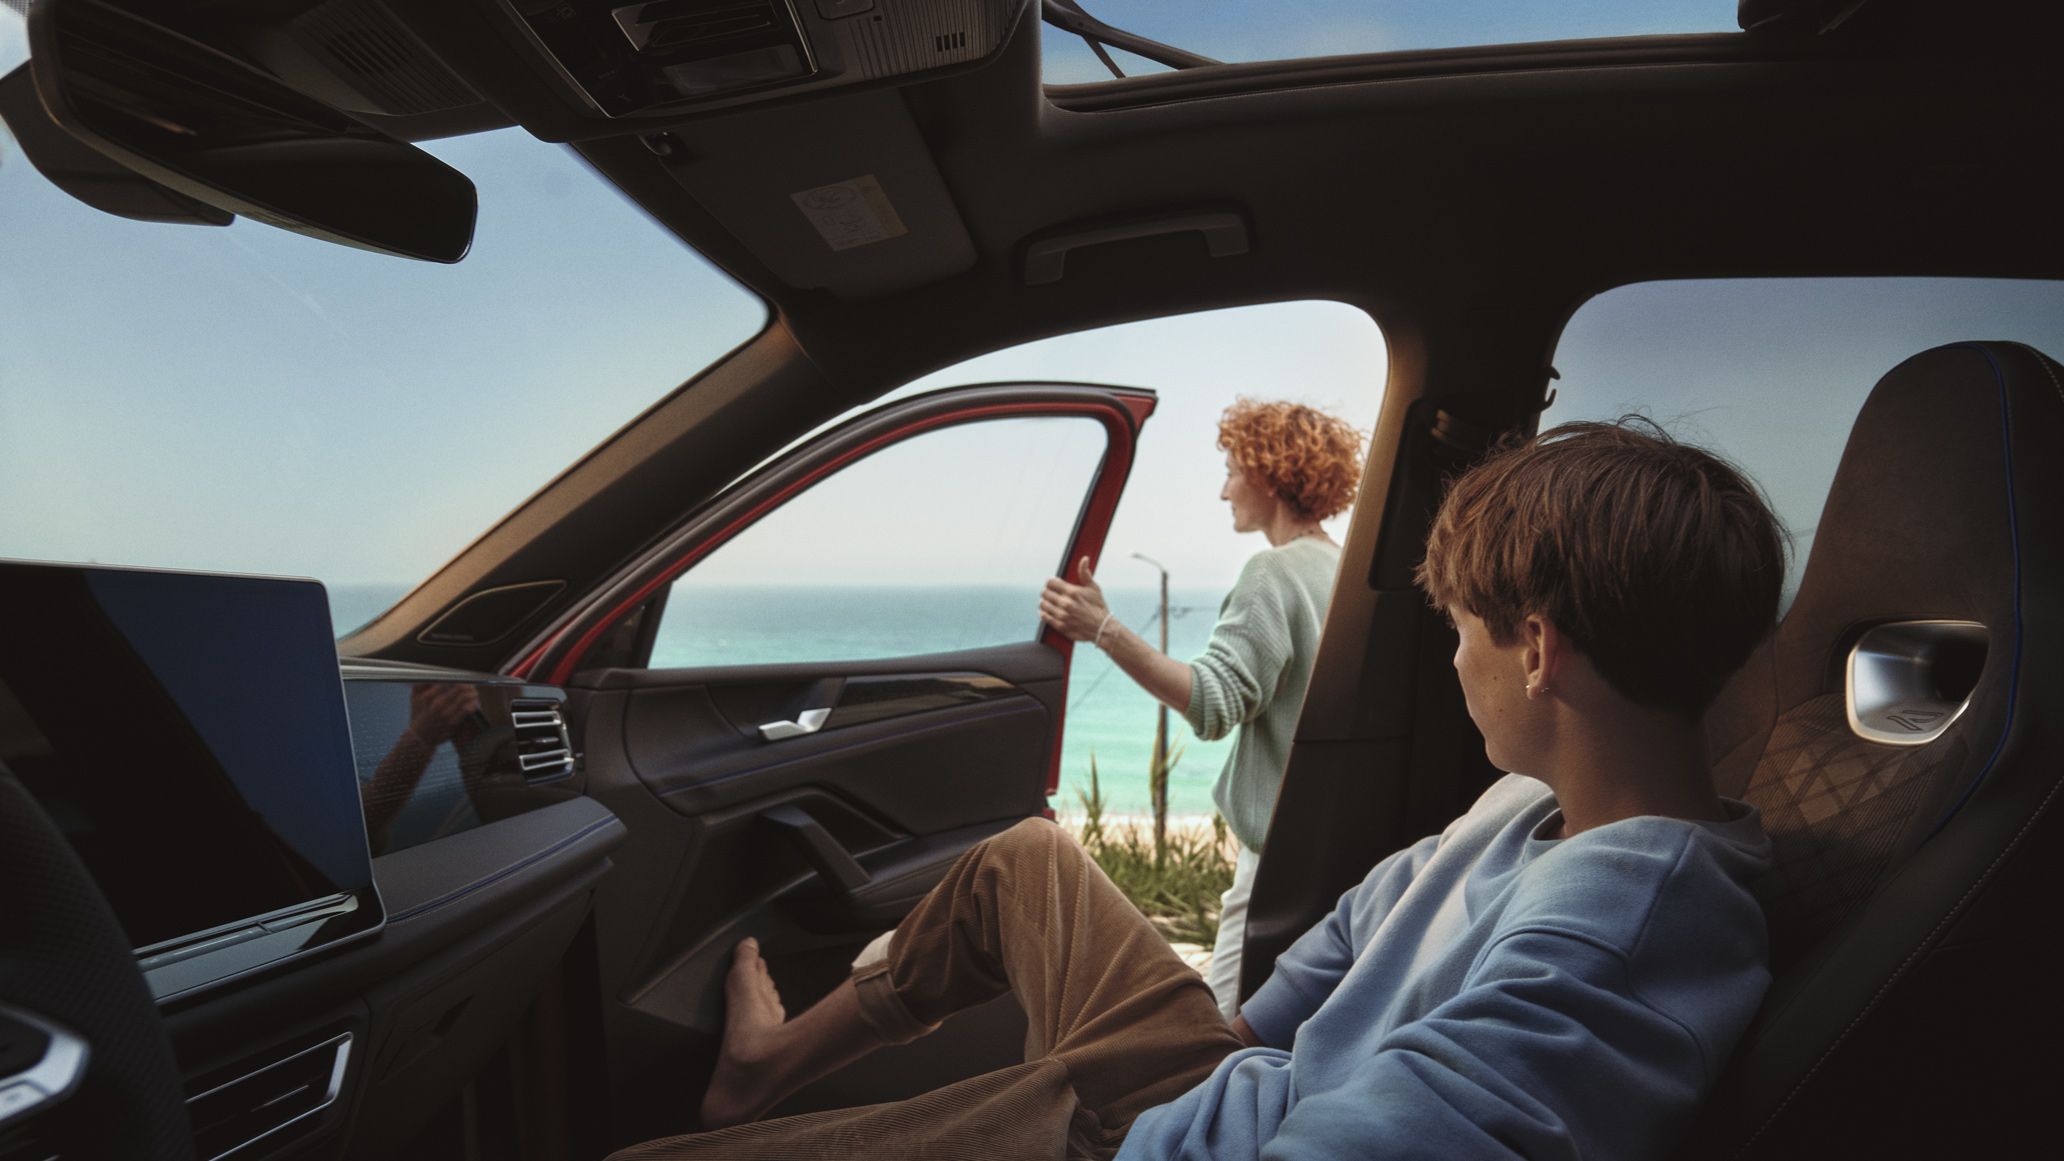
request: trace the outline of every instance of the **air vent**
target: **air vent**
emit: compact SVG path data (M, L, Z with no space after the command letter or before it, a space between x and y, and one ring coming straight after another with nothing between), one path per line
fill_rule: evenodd
M705 46L729 48L738 38L760 38L777 30L785 32L788 24L784 12L771 0L660 0L616 8L611 14L634 48L641 52L668 52Z
M935 51L942 53L965 48L967 43L967 35L965 31L938 34L934 37Z
M519 765L526 780L536 783L567 776L573 772L574 762L570 738L559 702L542 699L517 699L511 702L511 716L516 738Z
M409 67L413 62L407 46L391 31L377 28L369 29L344 28L324 36L322 43L330 54L362 74L371 75L393 74Z
M351 1033L343 1033L190 1098L186 1104L195 1135L195 1155L203 1161L250 1157L277 1147L297 1127L313 1128L315 1115L335 1101L343 1084L352 1043Z

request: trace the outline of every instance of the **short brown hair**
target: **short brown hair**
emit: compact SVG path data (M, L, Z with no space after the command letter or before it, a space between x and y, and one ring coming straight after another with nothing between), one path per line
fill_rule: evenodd
M1735 467L1706 450L1677 442L1652 422L1631 415L1615 423L1569 423L1494 453L1455 480L1435 517L1417 579L1437 607L1464 609L1482 619L1495 642L1510 644L1527 615L1542 614L1572 640L1616 691L1639 704L1670 707L1696 718L1774 626L1785 564L1784 532L1758 489Z
M1232 463L1307 518L1326 519L1346 509L1352 500L1361 475L1361 434L1348 422L1310 407L1287 402L1263 402L1242 397L1224 411L1219 424L1217 446L1229 453Z

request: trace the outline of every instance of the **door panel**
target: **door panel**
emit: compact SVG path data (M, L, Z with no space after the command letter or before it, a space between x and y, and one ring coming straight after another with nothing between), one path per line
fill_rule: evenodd
M528 669L563 676L584 747L590 790L630 828L617 871L596 902L619 1140L684 1131L722 1033L722 977L738 940L758 937L790 1012L799 1011L846 977L858 948L902 918L968 846L1048 809L1066 698L1070 643L1036 626L1036 585L1067 562L1099 553L1151 394L1067 385L973 389L908 400L855 420L732 488L548 635L532 653ZM675 580L811 487L836 486L842 468L904 441L996 420L1050 416L1093 420L1104 433L1100 452L1069 452L1084 474L1067 494L1038 471L1010 476L1040 480L1046 541L1024 565L1025 600L1004 600L1007 643L881 659L647 668ZM924 1042L898 1072L927 1079L1010 1064L1020 1045L1009 1014L988 1013L983 1043L958 1042L950 1029ZM854 573L792 520L760 538L811 579ZM969 538L926 529L929 510L955 507L902 497L880 535L967 553ZM933 488L981 487L991 465L979 462ZM874 606L909 616L914 601L852 602L858 617ZM846 1084L840 1092L896 1096L896 1090ZM727 625L698 603L699 626ZM905 642L902 625L877 639ZM860 538L827 533L825 546ZM1056 518L1053 496L1071 496ZM1018 423L1013 433L1050 430Z
M895 832L930 833L993 818L1037 815L1045 806L1045 755L1064 688L1065 662L1055 650L1030 641L998 648L877 663L739 668L723 670L619 671L602 679L628 691L622 746L638 778L671 809L690 815L726 810L787 790L814 784L867 807ZM830 710L821 727L806 735L769 740L760 725L791 722L816 709Z
M591 771L606 747L617 778L591 785L590 793L656 819L633 835L677 852L668 876L681 887L674 902L638 924L649 933L621 979L625 989L642 993L676 971L681 954L724 957L739 938L755 933L779 955L781 929L791 926L858 945L895 923L966 847L1044 809L1047 760L1065 687L1063 658L1039 642L990 649L872 663L856 673L792 666L714 670L603 671L573 688L586 720ZM792 720L804 707L833 710L823 727L808 735L769 741L758 733L757 719ZM645 881L626 893L649 900L655 884Z
M1026 642L997 649L905 659L834 673L807 666L597 672L569 690L585 724L590 794L621 813L633 834L619 868L598 898L612 1078L623 1141L684 1130L682 1100L706 1077L722 1027L722 978L735 943L749 935L760 939L787 1004L796 1011L840 982L860 945L898 922L967 847L1043 810L1049 754L1065 689L1063 658L1042 643ZM966 1044L949 1033L916 1054L909 1075L1004 1066L1017 1045L1009 1016L990 1015L1007 1033ZM757 724L830 705L824 727L807 736L768 741Z

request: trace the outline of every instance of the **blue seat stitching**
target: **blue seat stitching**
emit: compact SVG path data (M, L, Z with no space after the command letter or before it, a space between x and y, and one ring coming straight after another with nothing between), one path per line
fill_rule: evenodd
M1978 773L1938 819L1922 841L1922 846L1932 840L1963 807L1995 767L2010 735L2014 720L2023 642L2021 555L2011 442L2011 418L2005 375L1995 355L1987 346L1975 343L1959 343L1955 347L1977 351L1986 359L1993 372L1998 389L2003 461L2005 471L2007 510L2013 571L2012 618L2013 639L2007 695L2007 715L1992 751Z

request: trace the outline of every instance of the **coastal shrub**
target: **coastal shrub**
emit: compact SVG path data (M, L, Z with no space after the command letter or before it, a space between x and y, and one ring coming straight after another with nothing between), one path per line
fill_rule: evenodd
M1090 756L1089 789L1077 791L1085 814L1079 837L1085 849L1117 886L1171 941L1212 947L1217 935L1220 897L1231 885L1235 856L1223 818L1213 815L1210 828L1180 828L1169 834L1158 851L1151 828L1133 820L1117 821L1106 819L1095 755Z

